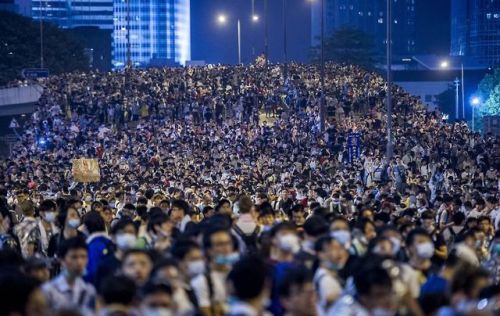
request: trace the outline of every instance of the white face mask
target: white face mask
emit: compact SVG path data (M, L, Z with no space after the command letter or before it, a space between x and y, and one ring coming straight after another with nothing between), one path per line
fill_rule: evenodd
M78 219L69 219L67 223L67 226L71 228L76 229L80 226L81 222L80 219L76 218Z
M116 244L119 249L124 250L130 249L136 246L137 241L137 237L133 234L127 233L122 233L117 235L116 236Z
M394 311L389 309L381 308L375 308L371 310L371 316L393 316L397 313Z
M350 231L342 230L337 230L330 233L331 237L335 239L347 249L349 249L351 245L351 235Z
M199 260L188 262L187 267L188 273L190 277L192 277L196 276L205 272L205 265L206 267L204 260L200 260L202 259Z
M56 213L54 212L45 212L43 216L44 220L47 222L51 223L55 221L56 217Z
M285 234L287 235L283 235L278 238L278 246L281 250L295 254L299 252L300 248L300 241L297 235L293 234Z
M146 316L173 316L174 314L172 310L167 308L157 307L147 307L143 309L143 315Z
M430 259L434 254L434 244L431 242L424 242L426 243L417 244L416 247L416 253L419 258L424 259Z
M396 255L399 251L401 248L401 242L398 238L394 237L390 237L391 242L393 246L393 254Z

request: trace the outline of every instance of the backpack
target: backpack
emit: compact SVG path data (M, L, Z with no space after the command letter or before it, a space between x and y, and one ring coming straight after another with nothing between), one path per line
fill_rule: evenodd
M239 236L245 244L248 252L253 253L257 252L258 248L257 243L258 245L258 238L260 231L260 227L256 226L254 230L251 234L247 234L242 231L237 225L234 225L233 229Z

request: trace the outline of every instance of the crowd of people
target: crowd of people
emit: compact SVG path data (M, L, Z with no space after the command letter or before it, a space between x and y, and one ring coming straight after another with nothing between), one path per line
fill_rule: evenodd
M500 216L499 194L500 146L498 138L472 132L464 122L447 122L438 110L430 111L417 99L395 85L392 89L394 114L391 155L387 155L385 100L388 86L380 75L351 65L327 64L325 81L326 125L322 130L319 113L322 97L319 72L316 65L290 64L285 79L279 65L218 66L140 69L109 73L70 73L39 80L44 90L36 110L23 127L10 157L0 161L0 315L204 315L344 316L393 315L496 315L500 312ZM100 166L99 182L79 183L72 174L72 159L95 158Z

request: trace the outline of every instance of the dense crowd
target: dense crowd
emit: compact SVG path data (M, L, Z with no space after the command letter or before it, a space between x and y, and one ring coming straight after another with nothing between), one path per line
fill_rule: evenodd
M500 216L499 193L500 145L497 138L473 133L463 122L446 122L438 110L431 112L417 99L398 87L393 87L393 157L386 158L386 83L380 75L352 66L328 64L326 70L327 127L321 131L319 113L321 94L318 66L291 64L285 81L279 66L212 66L189 68L136 69L111 73L68 73L39 81L44 90L37 108L23 129L9 159L0 160L0 314L10 315L201 315L208 316L231 315L333 315L497 315L500 311ZM100 182L80 183L72 177L72 159L95 158L100 166ZM352 134L359 135L359 146L352 148Z

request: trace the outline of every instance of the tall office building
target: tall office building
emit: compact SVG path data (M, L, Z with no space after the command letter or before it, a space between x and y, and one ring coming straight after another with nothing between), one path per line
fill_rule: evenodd
M190 61L190 0L129 0L130 4L125 0L114 0L113 58L113 66L117 68L124 67L127 63L127 28L130 24L130 48L131 62L137 66L147 66L151 64L160 65L167 65L175 63L184 65L186 61Z
M345 26L361 30L372 35L374 40L375 46L379 52L384 50L386 39L386 0L324 0L325 36L329 35L340 28ZM393 50L394 54L401 55L413 54L415 50L415 0L393 0L392 18L393 28ZM317 0L312 4L311 33L312 45L315 46L319 43L321 19L321 0Z
M41 19L55 24L62 28L90 27L98 27L99 29L112 30L113 26L113 0L32 0L32 17L35 19Z
M483 65L488 66L495 66L500 64L500 0L452 0L451 13L451 55L469 57Z

